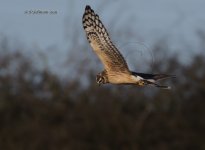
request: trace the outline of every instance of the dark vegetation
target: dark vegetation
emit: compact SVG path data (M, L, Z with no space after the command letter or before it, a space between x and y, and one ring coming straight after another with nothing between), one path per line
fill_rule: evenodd
M70 51L68 58L69 62L64 69L68 69L72 77L68 76L67 79L61 79L48 68L42 69L38 69L33 61L32 61L18 50L10 48L7 40L0 40L0 150L174 150L205 150L205 55L205 36L204 32L199 32L201 43L200 49L203 53L192 57L188 64L184 65L179 62L180 55L176 54L172 56L168 56L169 46L166 42L159 40L159 42L152 48L155 62L149 65L153 66L149 72L159 72L175 74L177 78L165 84L171 84L173 88L171 91L152 88L143 88L132 86L124 86L106 85L99 88L95 82L95 74L101 70L95 71L90 68L96 68L96 63L91 62L90 58L85 53L89 52L87 43L83 45L81 39L81 31L77 28L72 32L76 23L72 26L67 24L70 40L70 44L75 43L69 47ZM135 37L135 33L128 31L124 31L127 33L119 33L119 38L125 36L122 40ZM189 51L186 48L178 50L180 54L187 53ZM83 80L86 80L86 86L82 86ZM93 55L95 60L99 63L98 59ZM78 63L74 66L71 62ZM76 68L73 73L71 68ZM80 60L86 56L86 60ZM124 27L123 31L129 29Z
M187 150L205 149L205 68L205 60L203 55L193 57L192 63L185 66L180 64L175 56L169 58L168 60L164 61L163 57L158 59L154 65L154 72L160 72L162 67L164 72L170 72L177 75L177 78L171 81L174 90L159 90L152 88L142 88L130 86L106 86L98 87L95 83L95 76L96 71L87 71L87 76L89 83L86 87L82 87L78 79L80 76L72 81L68 79L62 82L57 76L53 74L47 69L41 70L36 69L30 61L22 54L18 52L5 54L5 47L1 47L0 66L0 150L73 150L77 149L82 150L90 149L97 150L126 149L166 150L170 149Z

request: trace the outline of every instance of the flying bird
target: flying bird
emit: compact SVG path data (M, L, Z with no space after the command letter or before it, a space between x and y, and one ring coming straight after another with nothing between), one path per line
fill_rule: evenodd
M153 74L139 73L132 71L130 71L126 62L122 55L112 42L106 29L100 19L98 15L92 10L90 6L86 5L82 20L84 30L85 30L87 38L93 50L97 55L101 61L104 67L104 70L96 75L96 81L99 85L108 83L115 84L129 84L141 86L150 85L152 85L156 87L165 89L169 89L172 87L168 86L160 85L157 82L157 81L169 78L176 77L172 75L162 74Z

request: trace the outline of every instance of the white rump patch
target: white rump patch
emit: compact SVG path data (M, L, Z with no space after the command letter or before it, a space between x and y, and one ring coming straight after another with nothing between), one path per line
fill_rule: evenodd
M147 81L154 83L155 83L155 80L153 79L147 79Z
M133 76L132 74L132 79L133 79L138 82L139 81L145 79L139 76Z

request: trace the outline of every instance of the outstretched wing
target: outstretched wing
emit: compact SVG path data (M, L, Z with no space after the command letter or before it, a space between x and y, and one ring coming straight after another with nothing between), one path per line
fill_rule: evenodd
M83 17L83 26L85 30L87 37L88 40L95 53L97 54L103 64L105 68L108 72L129 72L128 66L125 60L122 55L113 44L110 39L105 27L104 26L100 20L98 15L89 7L91 6L86 6L85 11Z

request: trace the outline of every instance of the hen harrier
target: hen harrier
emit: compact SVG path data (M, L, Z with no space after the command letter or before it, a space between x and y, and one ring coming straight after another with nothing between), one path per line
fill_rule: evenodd
M99 18L99 16L92 10L90 6L86 6L84 14L82 20L84 29L86 33L87 37L88 40L93 50L98 56L104 66L104 71L96 75L96 81L99 85L108 83L117 84L130 84L142 86L147 85L153 85L156 87L167 89L170 89L170 87L157 84L156 81L173 77L175 77L171 75L161 74L151 74L139 73L131 71L130 71L126 62L122 55L111 41L105 27L104 26Z

